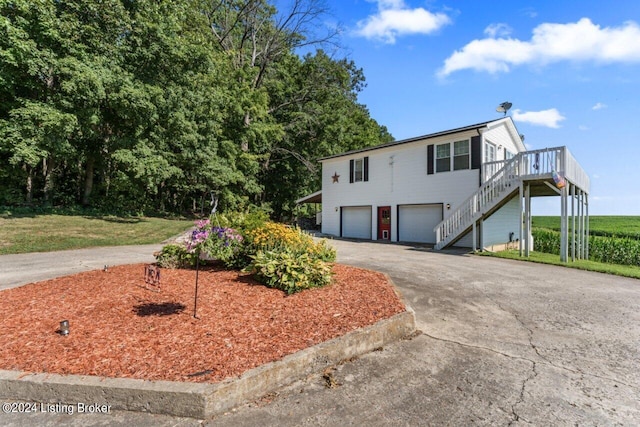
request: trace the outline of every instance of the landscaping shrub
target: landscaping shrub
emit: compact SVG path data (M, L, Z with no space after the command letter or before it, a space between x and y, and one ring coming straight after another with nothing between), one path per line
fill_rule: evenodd
M245 213L243 212L226 212L223 214L216 215L216 224L223 227L246 231L252 230L264 226L269 220L268 214L263 210L256 210Z
M315 242L312 236L298 229L271 222L264 222L261 215L242 216L238 214L233 219L223 218L223 224L244 224L248 229L237 229L229 227L213 226L210 220L201 220L196 222L196 226L184 246L174 245L166 245L158 257L160 266L185 267L195 265L196 257L202 254L222 262L227 268L244 269L253 273L257 280L268 286L283 290L289 294L305 289L326 285L331 281L332 274L330 262L336 261L336 251L324 241Z
M203 252L212 258L219 260L224 263L227 268L243 268L250 262L244 248L244 238L240 232L232 228L218 227L212 227L207 238L203 243L202 248Z
M259 228L249 231L246 236L251 248L251 264L245 269L252 272L258 281L268 286L284 290L289 294L305 289L327 285L331 280L331 266L327 263L335 261L336 255L335 250L326 244L326 240L316 243L310 235L297 228L288 227L282 224L270 222Z
M290 294L306 289L323 286L331 283L332 273L331 264L325 262L306 253L302 253L285 250L272 250L268 251L260 251L252 256L252 261L250 268L257 280L270 287L282 290Z
M161 251L154 253L158 266L165 268L180 268L191 267L195 265L195 255L188 252L184 245L172 244L164 246Z
M298 253L306 253L315 259L319 259L326 262L331 262L335 261L336 254L334 249L327 245L324 240L317 243L313 240L312 236L295 227L289 227L285 225L277 223L269 222L263 226L247 232L247 238L253 248L253 252L276 250L286 250Z

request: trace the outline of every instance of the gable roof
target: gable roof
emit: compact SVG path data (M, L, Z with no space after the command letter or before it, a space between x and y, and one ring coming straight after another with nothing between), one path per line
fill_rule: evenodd
M515 126L510 116L508 116L500 119L488 121L467 126L415 137L374 146L349 151L342 153L321 158L317 161L321 161L361 153L377 150L418 141L438 137L459 133L471 130L478 130L487 127L491 124L495 123L496 124L503 121L508 120L515 130ZM520 137L516 139L520 141Z

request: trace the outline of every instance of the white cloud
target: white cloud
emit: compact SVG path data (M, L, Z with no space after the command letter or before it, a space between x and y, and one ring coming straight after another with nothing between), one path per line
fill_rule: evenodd
M355 34L370 39L378 39L389 44L394 44L398 36L410 34L428 34L436 31L451 22L450 18L446 15L441 13L433 13L428 11L423 8L416 8L412 9L407 7L403 0L378 0L378 13L358 22Z
M578 129L581 131L587 131L591 129L589 127L584 125L580 125L579 127L578 125Z
M560 114L558 110L554 108L535 112L522 112L517 109L513 111L513 120L517 122L529 123L529 124L553 128L560 128L559 122L565 120L566 118Z
M446 59L443 67L439 72L439 76L446 76L456 71L470 69L492 73L509 71L511 67L528 64L545 64L563 61L592 61L604 63L621 62L640 62L640 27L634 21L629 21L618 27L600 27L587 18L583 18L575 23L560 24L544 23L535 28L531 39L527 41L510 38L499 38L491 37L472 41Z
M506 24L502 23L498 23L496 24L492 24L485 28L484 33L491 38L500 37L506 37L512 33L512 28Z
M607 108L607 105L599 102L592 107L592 110L598 110L602 109Z

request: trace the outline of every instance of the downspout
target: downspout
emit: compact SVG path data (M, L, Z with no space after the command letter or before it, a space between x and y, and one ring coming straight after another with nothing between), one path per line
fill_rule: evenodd
M484 142L483 131L482 133L480 129L477 129L478 136L480 137L480 159L479 180L479 187L483 185L483 180L484 162L483 163L484 156L483 150L484 148ZM485 130L487 129L485 128L481 128Z

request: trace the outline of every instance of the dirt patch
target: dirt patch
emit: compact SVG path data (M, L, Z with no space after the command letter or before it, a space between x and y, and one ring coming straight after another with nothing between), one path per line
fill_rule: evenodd
M161 269L161 291L145 289L143 263L82 273L2 291L0 295L0 331L0 369L17 370L36 373L80 374L96 376L178 381L215 382L238 375L250 369L404 311L404 306L383 274L341 265L334 265L334 282L329 286L288 296L283 292L260 285L246 274L209 267L199 272L197 319L193 317L195 271ZM69 320L70 332L67 337L56 332L62 320Z

